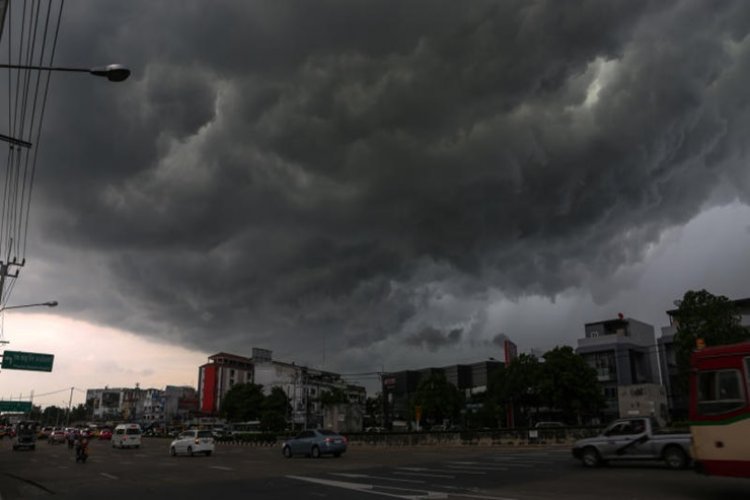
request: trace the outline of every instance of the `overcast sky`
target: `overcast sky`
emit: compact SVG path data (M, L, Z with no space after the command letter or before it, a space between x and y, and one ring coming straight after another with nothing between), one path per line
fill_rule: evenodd
M218 350L250 355L252 346L272 349L276 358L347 373L415 368L503 356L497 341L505 334L524 350L576 343L586 322L614 318L619 312L661 327L668 321L664 313L687 289L704 289L733 298L750 297L750 172L747 153L750 134L750 4L744 1L364 1L78 1L66 2L56 60L61 65L127 64L134 72L128 81L115 84L81 75L55 74L48 101L31 212L27 258L10 303L57 299L61 305L49 315L14 312L16 328L6 319L4 335L17 350L39 348L31 330L89 332L88 353L97 361L127 366L131 373L89 375L88 387L196 382L198 362ZM81 385L60 357L73 339L63 333L46 339L45 352L58 353L59 369L34 383L37 392ZM35 387L1 372L0 396L27 392ZM126 348L140 342L164 356L145 362ZM169 371L189 358L192 368Z

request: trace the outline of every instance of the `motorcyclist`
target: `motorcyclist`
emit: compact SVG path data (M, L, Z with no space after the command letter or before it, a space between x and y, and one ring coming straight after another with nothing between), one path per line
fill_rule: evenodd
M72 429L68 429L66 438L67 436L68 449L72 449L74 446L77 436L76 432Z
M85 463L88 456L88 439L83 433L79 433L76 440L76 462L81 462Z

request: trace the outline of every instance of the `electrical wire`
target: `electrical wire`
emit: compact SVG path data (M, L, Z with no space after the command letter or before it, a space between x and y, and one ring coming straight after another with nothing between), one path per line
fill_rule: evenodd
M6 14L6 36L0 42L7 43L8 63L19 66L32 66L38 69L8 68L7 101L9 147L6 159L0 211L0 307L5 306L13 290L15 281L21 268L25 265L32 197L41 140L52 71L37 68L53 66L57 46L59 39L64 0L20 0L8 3ZM23 2L20 12L11 8L19 1Z

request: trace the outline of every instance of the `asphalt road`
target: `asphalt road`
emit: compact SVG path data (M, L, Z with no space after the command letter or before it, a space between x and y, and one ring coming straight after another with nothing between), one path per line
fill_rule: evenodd
M89 462L76 465L73 452L63 445L38 444L36 451L12 451L9 439L0 442L0 493L2 500L54 498L149 500L154 499L290 499L325 498L346 500L366 498L528 500L635 499L747 500L750 496L750 480L708 478L689 471L670 471L658 464L630 464L591 469L584 469L565 448L528 449L455 447L375 448L353 447L341 458L283 458L279 447L267 448L220 445L212 457L169 457L167 440L145 440L142 448L125 450L112 449L107 442L92 442Z

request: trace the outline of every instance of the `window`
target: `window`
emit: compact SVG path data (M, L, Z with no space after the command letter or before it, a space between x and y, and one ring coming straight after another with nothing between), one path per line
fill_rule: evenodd
M720 370L718 371L705 371L698 374L698 412L703 415L712 415L730 412L744 406L745 400L742 378L739 370Z

